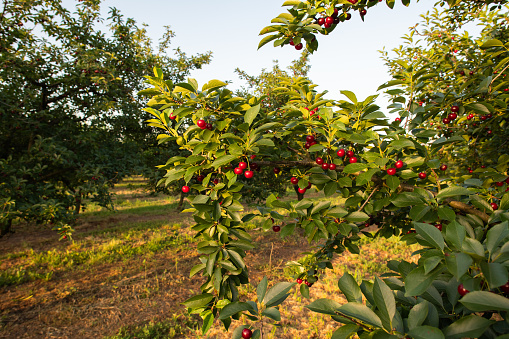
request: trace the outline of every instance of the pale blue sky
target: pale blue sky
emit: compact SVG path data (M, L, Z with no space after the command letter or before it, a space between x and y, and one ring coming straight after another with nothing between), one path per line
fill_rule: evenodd
M191 2L170 0L105 0L102 5L105 12L111 7L116 7L126 16L134 18L138 23L145 23L149 25L148 30L149 36L156 41L161 37L164 25L169 25L176 34L173 45L181 47L184 52L193 53L213 51L213 62L201 70L194 71L192 77L196 78L200 85L211 79L229 80L233 81L232 88L238 88L243 84L233 72L237 66L252 75L258 75L262 68L271 68L273 60L278 60L282 66L287 66L291 61L299 56L299 52L289 46L275 48L269 43L257 52L259 30L270 24L270 20L285 10L281 5L284 0L219 0L211 1L195 0ZM310 78L319 85L318 90L329 90L328 98L340 98L339 90L347 89L352 91L362 98L375 93L378 86L389 79L384 65L377 51L385 47L388 51L401 43L400 37L407 33L409 27L420 21L419 15L432 8L435 0L422 0L417 3L413 2L407 9L398 0L395 9L391 10L384 5L379 5L369 9L363 24L356 12L350 21L340 24L330 36L319 38L320 47L311 58ZM70 8L76 4L77 0L64 0L65 7Z

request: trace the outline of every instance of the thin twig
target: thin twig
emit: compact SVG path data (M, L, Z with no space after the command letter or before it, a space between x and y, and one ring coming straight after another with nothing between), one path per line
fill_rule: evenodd
M359 212L362 211L362 210L369 201L370 199L373 195L379 188L381 186L376 186L374 189L363 204L358 210Z

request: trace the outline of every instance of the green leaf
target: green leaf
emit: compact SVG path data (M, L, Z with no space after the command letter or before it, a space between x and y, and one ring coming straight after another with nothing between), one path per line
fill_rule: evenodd
M369 308L365 305L360 303L352 302L343 305L337 309L337 311L349 317L355 318L365 323L375 327L382 328L382 323L379 317Z
M248 109L244 116L244 121L250 126L258 114L260 109L260 105L257 105Z
M453 221L446 227L445 238L447 242L452 244L455 248L459 250L462 249L464 239L465 239L466 234L466 230L464 226L455 221Z
M397 140L393 140L389 145L389 147L391 147L397 150L399 150L403 148L414 147L414 143L411 140L407 139L401 139Z
M491 292L483 291L476 291L467 293L464 297L459 300L464 306L471 310L475 312L494 311L509 311L509 299L505 297Z
M279 310L273 307L269 308L268 308L262 311L262 315L266 316L276 321L281 321L281 318Z
M213 295L208 293L204 293L190 298L183 302L181 303L188 308L194 309L203 307L207 305L208 303L214 299Z
M506 267L500 263L491 263L481 262L481 270L483 274L487 281L490 288L491 289L504 285L508 282L509 277L508 276L508 272Z
M384 281L377 277L376 276L373 288L373 294L375 301L377 307L381 313L383 322L386 322L390 325L386 329L390 331L392 330L392 320L395 314L396 310L396 305L394 296L392 290L388 287Z
M213 90L218 88L223 87L227 85L226 83L219 80L212 79L214 80L211 80L207 83L203 85L202 90L202 91Z
M480 47L484 49L494 47L502 47L505 45L499 40L495 39L491 39L483 43L484 44Z
M324 193L326 197L329 197L333 195L336 191L337 187L337 183L335 182L328 182L324 188Z
M267 290L268 282L266 275L258 285L257 288L257 298L258 302L261 302L264 298Z
M392 191L394 191L399 187L400 183L400 181L398 177L394 176L390 176L386 179L386 183Z
M414 339L443 339L445 338L443 333L438 328L430 326L418 326L409 331L410 336Z
M353 276L346 272L338 281L338 286L341 291L345 296L349 302L357 302L362 303L362 293L360 288Z
M215 318L211 311L207 311L205 314L205 316L202 315L203 322L202 327L202 334L204 335L211 327Z
M336 311L341 305L337 302L333 300L322 298L324 299L320 299L313 301L311 304L304 306L314 312L331 315L337 315Z
M404 192L399 194L394 198L390 201L397 207L404 207L417 205L425 203L425 202L422 196L416 193L412 192Z
M439 218L443 220L454 221L456 217L456 215L454 211L450 208L446 206L440 206L438 209L438 214Z
M409 313L408 320L408 328L411 330L417 327L422 325L422 323L426 320L428 313L428 303L427 301L423 301L417 304L418 305L413 306Z
M445 244L441 231L432 225L423 223L413 222L416 232L421 236L432 246L443 251Z
M354 93L350 91L346 90L341 90L340 93L344 95L351 101L355 104L359 103L358 102L356 97Z
M469 315L461 318L444 329L444 335L449 339L472 338L476 338L482 335L485 331L493 322L485 318L475 315Z
M451 274L452 274L459 280L468 270L473 263L473 259L468 255L464 253L460 252L458 253L452 253L448 256L445 257L447 268Z
M238 158L238 156L232 155L223 155L225 156L221 156L215 160L212 164L212 166L216 169L221 166L227 164L231 163L233 161Z
M264 298L262 303L266 305L267 307L274 306L276 305L271 305L276 302L280 299L284 297L288 292L296 283L284 282L280 282L275 285L269 289Z
M203 264L198 264L193 267L190 272L190 278L194 276L194 275L202 270L206 267L206 265L202 263Z
M308 299L310 298L309 291L309 287L307 285L303 284L301 284L300 287L300 291L301 295Z
M422 219L428 212L430 209L430 207L425 205L416 205L410 210L409 214L410 218L414 221L418 221Z
M229 304L222 308L219 314L219 319L225 319L230 317L240 312L247 311L254 311L253 307L249 304L245 302L241 302L237 301Z
M417 267L408 274L405 279L405 296L410 297L419 295L425 292L431 284L436 277L438 276L439 272L437 271L426 274L424 267Z
M498 224L494 226L487 232L486 241L486 246L491 257L494 251L509 234L509 229L507 220L505 222Z
M343 172L349 174L356 173L363 170L367 168L367 165L362 163L351 163L353 164L348 164L348 165L344 167Z
M467 189L467 188L455 186L451 186L449 187L444 189L439 192L436 197L439 200L451 197L463 195L469 195L473 193Z
M270 35L266 36L260 41L257 49L259 49L263 46L269 42L278 38L279 36L279 34L272 34L274 35Z
M316 144L312 146L308 149L308 152L312 152L311 153L320 151L324 149L325 147L323 145L319 144Z
M358 326L354 324L348 324L342 326L333 333L331 339L348 339L352 333L356 332L359 327L360 326Z

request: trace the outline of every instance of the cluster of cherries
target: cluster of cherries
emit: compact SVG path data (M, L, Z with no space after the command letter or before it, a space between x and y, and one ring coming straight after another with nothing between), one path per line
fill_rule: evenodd
M238 175L244 173L244 174L245 178L249 179L253 177L254 173L250 170L246 170L245 173L244 171L247 167L247 163L245 162L239 162L239 166L234 169L234 173Z
M443 119L442 121L444 124L448 124L455 120L457 118L457 114L459 111L459 106L455 105L451 107L451 112L448 116L448 117Z
M197 120L196 124L201 130L207 129L211 131L213 130L213 127L211 123L207 123L205 120L201 119ZM173 114L170 114L170 120L172 115Z
M312 187L311 183L308 183L307 187L303 188L298 188L298 192L301 194L303 194L309 189ZM297 185L299 180L297 177L292 177L290 180L290 181L293 185Z
M312 146L316 144L318 144L317 143L314 136L313 135L310 135L306 136L306 142L304 147L307 149L308 149Z

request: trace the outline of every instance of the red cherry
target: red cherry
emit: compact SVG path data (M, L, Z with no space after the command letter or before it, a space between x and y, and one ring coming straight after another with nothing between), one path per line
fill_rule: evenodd
M303 282L309 287L311 287L313 284L307 281Z
M445 118L441 121L445 124L449 124L450 123L450 119L449 118Z
M197 125L200 129L204 129L206 128L206 124L208 124L202 119L198 119L196 123Z
M307 189L305 188L298 188L298 192L301 194L304 194L305 193Z
M302 284L303 280L299 278L295 281L299 284Z
M444 164L440 166L440 170L442 171L446 171L448 167L446 167L448 166Z
M207 123L206 125L206 129L210 130L211 132L213 129L213 125L211 123Z
M345 155L345 150L343 149L339 149L337 152L337 156L340 157L344 157Z
M351 18L351 13L347 13L346 16L345 20L350 20ZM350 2L354 3L351 1L350 1Z
M279 232L280 230L280 226L276 225L275 224L272 228L274 232Z
M467 117L468 120L470 120L475 116L473 114L469 114Z
M243 170L242 169L237 167L237 168L234 169L234 173L238 175L238 174L242 174Z
M202 175L198 175L196 179L197 179L198 182L202 182L203 181L205 177Z
M395 163L395 167L398 169L402 168L404 165L403 161L400 160Z
M434 226L440 231L442 231L442 225L443 224L439 223Z
M470 70L469 75L473 75L474 73L475 72L471 71Z
M451 112L458 113L459 111L459 106L454 105L454 106L451 107Z
M253 177L253 172L248 170L249 171L245 171L244 174L245 178L249 179Z
M169 116L170 120L174 120L177 118L175 117L177 116L173 115L173 111L172 114L171 112Z
M392 176L393 175L397 174L396 173L396 168L390 168L387 170L387 174Z
M509 293L509 281L504 285L500 286L501 291L503 291L505 293Z
M310 135L306 136L306 141L310 143L314 141L315 141L315 137L313 135Z
M459 284L458 289L457 289L459 294L461 295L459 296L463 296L470 292L466 289L465 289L463 284Z
M419 178L421 179L425 179L427 176L427 174L423 172L420 172L418 175Z
M397 123L401 122L401 117L400 119L399 117L395 119L395 122L399 122Z
M297 50L301 50L303 48L303 44L302 43L298 43L300 44L295 45L295 49Z
M279 169L281 168L275 167L273 170L274 173L276 174L280 173L281 170Z
M312 186L312 185L309 181L307 186L306 189L310 189Z
M252 331L250 329L246 328L244 330L243 328L242 334L242 338L245 339L250 339L252 336Z
M329 164L327 163L323 163L321 166L323 170L327 170L329 168Z
M504 185L504 182L496 182L496 186L500 187Z
M363 9L360 11L360 14L361 16L365 16L367 14L367 10Z
M242 171L243 170L247 168L247 163L243 162L240 162L238 166L238 169L239 167Z
M349 159L349 163L357 163L358 160L357 157L350 157Z
M317 159L315 160L318 165L322 165L324 162L322 158L321 157L317 157L319 158L315 158Z
M252 160L256 158L256 154L255 156L254 154L250 156L250 160L251 158Z
M483 116L485 115L481 116L481 120L484 121L487 119L487 116Z
M498 204L493 202L492 204L491 202L491 206L493 210L499 209L498 208Z
M293 46L295 45L292 37L289 42L290 45Z
M190 189L189 186L183 186L182 188L182 192L187 193L188 193Z
M325 18L321 17L323 18L319 18L317 21L317 24L321 26L323 26L325 23Z
M325 24L330 25L332 25L334 21L335 20L331 17L326 17L325 20Z
M295 177L292 177L290 180L292 184L296 185L298 183L299 179Z
M329 170L336 170L336 166L337 168L336 164L332 163L330 164L329 165Z
M455 113L450 113L448 116L448 117L451 121L456 119L457 118L457 114Z
M217 178L213 180L213 183L217 185L219 182L219 178L218 180Z

